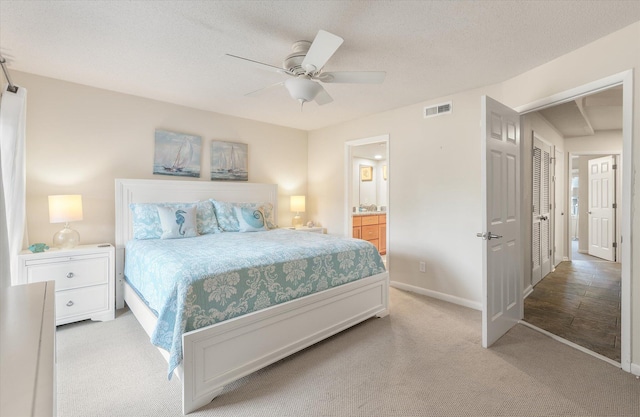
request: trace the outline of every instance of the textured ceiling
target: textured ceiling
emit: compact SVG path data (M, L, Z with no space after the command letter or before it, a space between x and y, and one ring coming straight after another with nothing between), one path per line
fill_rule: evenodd
M1 0L0 5L0 52L7 59L10 70L17 70L211 111L307 130L311 130L374 113L505 80L640 20L640 1L240 1L17 1ZM380 85L324 85L335 101L322 107L308 102L301 113L299 104L289 97L284 88L273 89L255 98L244 94L283 80L283 75L262 70L224 56L228 52L280 67L295 40L312 40L320 28L342 37L345 41L325 67L326 71L387 70L386 81Z

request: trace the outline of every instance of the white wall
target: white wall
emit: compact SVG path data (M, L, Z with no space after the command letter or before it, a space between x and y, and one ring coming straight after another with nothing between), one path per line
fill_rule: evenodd
M63 225L49 224L47 196L54 194L83 194L84 221L72 224L80 233L82 243L115 242L114 178L183 179L164 175L153 175L154 131L159 128L202 136L202 155L201 180L207 181L210 163L209 144L213 139L249 143L249 182L279 184L279 204L278 219L281 224L292 224L288 196L307 194L307 132L155 101L19 72L12 71L14 82L27 88L28 98L26 151L27 155L27 223L30 242L51 242L52 236Z
M480 95L486 94L512 107L519 107L629 69L634 71L633 162L635 167L640 167L640 81L640 21L562 57L494 86L468 91L310 132L309 137L309 192L312 198L310 208L332 233L344 233L344 212L348 206L344 199L344 141L390 133L390 157L389 235L388 250L391 280L464 300L480 302L482 274L481 241L474 236L481 228L480 161ZM423 105L453 100L453 114L424 120L421 114ZM631 265L633 302L640 307L640 266ZM632 367L640 373L640 331L636 330L632 337ZM633 207L640 207L640 180L633 184ZM635 236L640 236L640 216L633 216L632 229ZM427 273L417 272L420 259L427 261ZM640 244L632 247L632 259L640 259ZM640 323L640 308L634 308L632 323Z

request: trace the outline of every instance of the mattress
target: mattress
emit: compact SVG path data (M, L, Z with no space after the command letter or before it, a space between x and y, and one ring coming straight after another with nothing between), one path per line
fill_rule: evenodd
M126 246L125 277L127 281L159 318L150 342L170 353L169 378L182 359L182 334L194 330L356 280L384 272L385 268L377 249L367 241L322 234L298 232L284 229L276 229L265 232L208 234L192 238L136 240L129 241Z

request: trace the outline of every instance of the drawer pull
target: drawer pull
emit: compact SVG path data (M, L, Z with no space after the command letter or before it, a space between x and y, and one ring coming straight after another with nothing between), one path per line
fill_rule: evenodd
M68 272L66 275L67 278L73 278L74 274L73 272Z
M69 301L69 302L65 304L69 307L70 307L74 305L74 302L73 301Z

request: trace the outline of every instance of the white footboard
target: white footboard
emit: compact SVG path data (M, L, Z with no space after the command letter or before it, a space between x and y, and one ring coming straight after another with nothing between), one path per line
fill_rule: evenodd
M388 314L388 272L337 287L205 328L183 334L183 412L187 414L211 402L222 390L225 385L373 316L383 317Z

